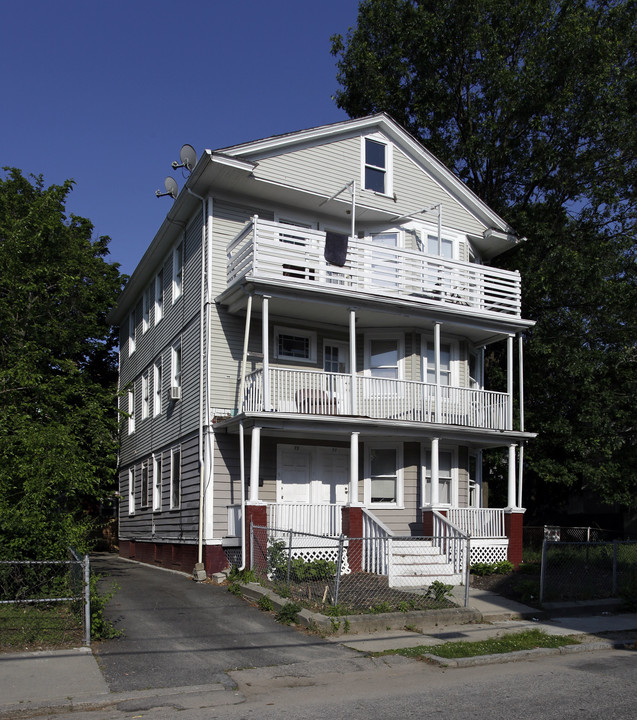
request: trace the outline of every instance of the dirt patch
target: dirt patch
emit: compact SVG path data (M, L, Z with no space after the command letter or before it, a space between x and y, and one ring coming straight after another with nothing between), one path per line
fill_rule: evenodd
M492 592L507 598L535 607L539 607L539 600L540 578L539 573L519 572L519 571L504 575L494 574L482 576L471 574L470 579L470 586L476 588Z

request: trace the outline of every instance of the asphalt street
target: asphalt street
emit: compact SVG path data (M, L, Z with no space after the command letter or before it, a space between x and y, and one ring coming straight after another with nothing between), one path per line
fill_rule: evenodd
M226 686L229 682L226 670L262 667L302 662L336 661L357 656L355 651L277 623L271 617L228 592L226 587L192 581L188 576L122 560L114 556L101 555L92 559L93 569L102 576L101 585L104 590L116 587L116 593L106 608L105 614L123 634L119 638L96 643L93 649L111 692L222 683Z

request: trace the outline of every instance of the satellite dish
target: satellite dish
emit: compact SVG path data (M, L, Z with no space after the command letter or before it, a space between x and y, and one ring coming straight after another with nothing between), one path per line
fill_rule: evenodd
M156 194L157 198L169 195L174 199L178 196L179 190L177 183L171 176L167 176L165 180L165 186L166 192L163 193L158 190L157 189Z
M184 144L180 151L180 163L173 161L172 165L173 169L184 168L191 172L195 166L197 161L197 155L195 149L189 144Z

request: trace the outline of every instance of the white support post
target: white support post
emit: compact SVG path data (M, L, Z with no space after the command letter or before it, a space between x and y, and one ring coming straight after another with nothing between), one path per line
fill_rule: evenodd
M516 507L516 444L510 444L508 450L508 500L507 498L508 508L512 509Z
M513 426L513 344L513 335L509 335L507 338L507 418L506 429L511 430Z
M269 296L264 296L262 300L262 338L263 360L263 389L264 399L263 404L265 413L271 411L270 379L269 370Z
M439 424L442 420L441 405L440 371L440 330L441 324L437 321L434 325L434 349L435 383L435 419Z
M435 508L439 503L439 438L432 438L431 443L431 482L430 505Z
M260 444L261 426L255 425L252 430L251 437L251 452L250 475L250 481L249 504L258 504L259 500L258 494L259 482L260 450Z
M352 432L350 436L350 470L349 493L349 505L359 505L358 488L359 447L359 432Z
M356 377L356 329L355 325L356 319L356 312L354 308L350 308L349 313L349 347L350 369L350 386L350 401L351 405L350 410L351 415L354 416L358 414L357 388Z

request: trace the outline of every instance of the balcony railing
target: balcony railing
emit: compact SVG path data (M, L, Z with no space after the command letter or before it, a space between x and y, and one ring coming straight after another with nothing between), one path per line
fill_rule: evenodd
M349 238L346 261L343 267L330 264L324 258L325 232L255 218L227 246L227 282L229 288L246 276L296 284L315 289L324 288L405 299L418 304L446 304L466 313L485 312L520 317L520 273L428 255L413 250L380 246L369 239Z
M461 387L439 386L422 382L356 376L356 403L352 408L351 375L270 367L269 372L269 403L265 402L263 369L258 370L246 376L244 402L244 409L247 413L268 411L317 415L356 416L379 419L446 424L494 430L510 429L507 408L507 394L498 392Z

